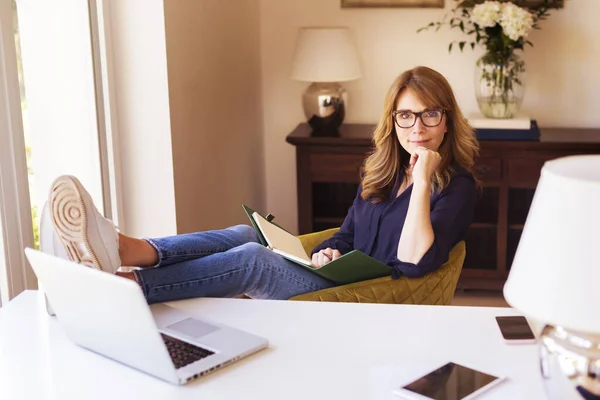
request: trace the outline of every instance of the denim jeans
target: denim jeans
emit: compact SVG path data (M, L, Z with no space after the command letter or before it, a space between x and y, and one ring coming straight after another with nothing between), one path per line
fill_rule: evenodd
M219 230L186 234L154 239L146 239L158 252L159 262L155 268L145 268L133 271L149 304L195 297L233 297L243 294L253 298L266 299L287 299L296 295L335 286L331 282L286 259L260 244L254 229L246 225L238 225L223 230Z

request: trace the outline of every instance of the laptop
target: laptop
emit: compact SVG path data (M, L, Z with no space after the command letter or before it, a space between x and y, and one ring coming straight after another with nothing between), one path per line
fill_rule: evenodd
M140 287L133 281L97 270L28 248L25 253L47 296L68 338L78 345L116 361L171 383L182 384L221 368L267 347L269 342L261 337L214 322L195 317L185 312L163 304L148 305Z

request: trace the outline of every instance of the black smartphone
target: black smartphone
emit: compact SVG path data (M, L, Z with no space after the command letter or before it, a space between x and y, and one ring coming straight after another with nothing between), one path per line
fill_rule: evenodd
M536 338L525 317L521 316L497 316L496 320L502 335L506 343L511 344L527 344L536 343Z

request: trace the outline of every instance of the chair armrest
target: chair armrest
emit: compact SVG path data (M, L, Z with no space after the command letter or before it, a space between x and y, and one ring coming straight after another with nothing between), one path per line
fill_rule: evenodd
M346 302L365 303L412 304L448 305L452 300L460 274L466 253L465 242L461 241L451 249L448 261L437 270L418 278L401 277L395 281L389 277L385 277L344 285L308 293L292 297L290 300L311 301Z
M318 245L325 240L330 238L335 232L339 231L339 228L333 228L326 230L312 233L298 236L304 248L306 253L310 256L313 249Z

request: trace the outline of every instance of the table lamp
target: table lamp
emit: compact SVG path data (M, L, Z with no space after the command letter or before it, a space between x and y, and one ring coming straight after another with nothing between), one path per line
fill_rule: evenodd
M347 93L339 82L349 81L358 79L361 74L357 52L348 28L342 27L304 27L299 30L293 61L292 78L300 81L311 82L303 95L303 106L305 115L316 136L336 136L345 116L345 110L347 103Z
M547 393L553 399L569 399L573 398L600 399L600 155L582 155L555 159L544 164L504 291L506 301L525 315L546 324L539 338L541 371Z

